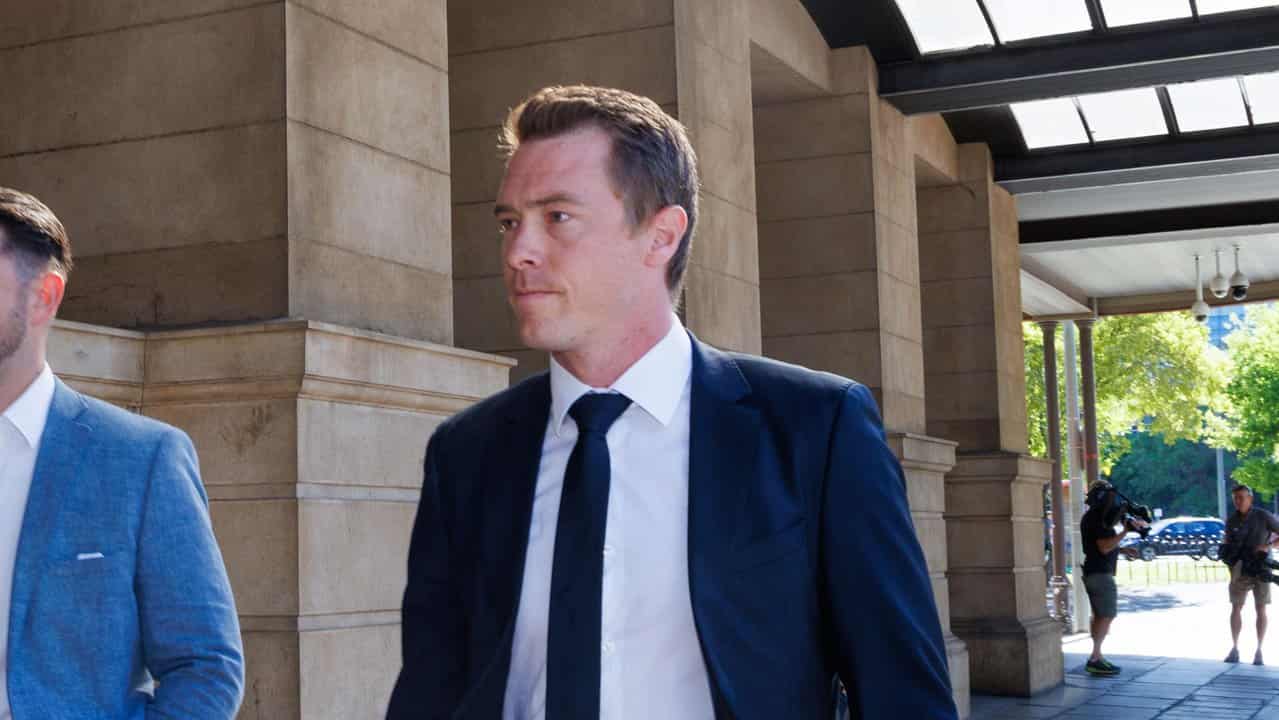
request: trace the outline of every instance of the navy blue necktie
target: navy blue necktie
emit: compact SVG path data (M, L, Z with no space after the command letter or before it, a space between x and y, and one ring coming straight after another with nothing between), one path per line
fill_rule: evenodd
M605 433L632 402L621 394L587 394L578 399L568 412L578 425L579 436L567 464L560 502L554 550L547 643L546 720L598 720L600 712L602 582L604 545L610 480L610 463Z

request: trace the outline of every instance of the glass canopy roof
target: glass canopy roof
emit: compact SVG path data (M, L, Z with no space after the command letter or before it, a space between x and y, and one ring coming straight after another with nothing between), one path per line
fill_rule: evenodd
M1015 103L1009 106L1028 149L1065 147L1164 136L1214 132L1279 122L1279 71L1256 75L1223 77L1169 85ZM1090 4L1084 0L895 0L921 54L980 52L1008 44L1043 42L1069 35L1106 33L1110 28L1127 28L1152 23L1194 23L1206 16L1279 7L1279 0L1099 0Z
M1029 150L1165 135L1217 131L1279 122L1279 72L1248 76L1219 78L1169 85L1012 104L1010 108Z
M1124 28L1157 22L1181 21L1233 12L1279 7L1277 0L1099 0L1096 18L1091 15L1085 0L896 0L897 6L910 29L920 54L926 54L989 48L1005 44L1084 32L1103 32L1110 28Z

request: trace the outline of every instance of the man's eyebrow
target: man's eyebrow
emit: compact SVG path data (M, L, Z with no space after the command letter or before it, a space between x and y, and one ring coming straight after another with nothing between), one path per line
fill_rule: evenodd
M554 193L538 199L528 204L532 207L537 207L559 202L581 205L581 201L574 195L567 193ZM494 215L500 215L506 213L517 213L518 211L513 207L499 203L494 205Z

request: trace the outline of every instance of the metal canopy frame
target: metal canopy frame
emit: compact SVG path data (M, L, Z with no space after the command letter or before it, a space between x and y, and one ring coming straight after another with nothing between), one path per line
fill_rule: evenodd
M1154 210L1035 221L1020 222L1020 243L1027 244L1171 232L1228 227L1279 223L1279 199L1250 202Z
M995 157L995 179L1013 192L1044 191L1134 182L1141 175L1147 180L1164 180L1204 175L1203 166L1211 163L1213 175L1275 168L1279 149L1279 127L1270 126L1266 128L1217 131L1188 135L1169 136L1156 141L1106 145L1045 153L1000 155Z
M959 111L1018 102L1279 70L1279 12L1268 8L1223 18L1170 21L1137 30L1105 30L1071 38L1071 43L1046 46L1039 44L1008 45L971 54L927 56L913 61L881 65L879 75L879 93L906 114Z

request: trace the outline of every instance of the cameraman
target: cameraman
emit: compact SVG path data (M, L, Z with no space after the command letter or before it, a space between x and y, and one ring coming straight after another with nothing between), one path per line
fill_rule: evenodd
M1267 625L1266 606L1270 601L1270 584L1266 578L1258 575L1261 570L1252 570L1259 564L1248 560L1264 559L1274 545L1270 540L1271 533L1279 533L1279 519L1265 509L1253 507L1253 492L1248 486L1241 484L1232 489L1232 499L1236 509L1227 520L1224 548L1230 568L1229 594L1232 607L1231 618L1232 648L1225 660L1228 664L1239 662L1238 641L1242 624L1241 612L1249 591L1253 592L1256 611L1257 650L1253 661L1253 665L1264 665L1261 648Z
M1116 531L1115 526L1121 522L1117 491L1109 482L1098 480L1090 484L1087 496L1088 509L1081 519L1081 536L1085 558L1083 566L1083 577L1092 610L1091 633L1093 644L1092 655L1084 668L1092 675L1111 676L1119 674L1121 669L1102 657L1101 646L1117 613L1117 591L1115 579L1119 546L1124 534ZM1125 531L1143 529L1150 526L1144 520L1126 515L1122 520ZM1136 548L1127 548L1122 551L1131 558L1136 556Z

